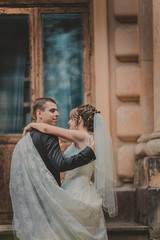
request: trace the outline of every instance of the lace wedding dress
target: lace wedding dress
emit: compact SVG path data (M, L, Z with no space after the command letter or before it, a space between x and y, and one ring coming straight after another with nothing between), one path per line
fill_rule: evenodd
M63 182L62 187L66 191L75 199L82 202L86 205L86 209L84 209L83 214L83 223L87 230L94 236L95 236L95 239L108 239L106 229L105 222L102 209L102 200L95 187L91 180L93 176L94 172L94 162L92 162L88 164L78 168L68 171L67 171ZM69 157L73 155L77 154L83 149L78 149L76 148L74 143L72 143L70 147L65 151L64 155L65 157ZM91 211L90 213L89 207L88 209L87 206L91 206L90 205L94 206ZM90 135L86 134L86 142L88 137L92 137ZM77 211L77 217L78 215L80 210L78 208ZM84 148L86 145L86 143L85 144ZM90 224L87 223L90 222Z
M52 175L48 170L45 165L35 147L29 134L28 134L19 141L14 150L12 158L10 184L10 192L12 201L12 205L14 214L13 227L16 237L21 240L107 240L107 235L102 210L102 201L91 182L90 182L94 167L92 163L76 170L71 171L67 173L63 188L60 188ZM75 154L72 150L70 154ZM74 151L80 151L75 149L74 149Z

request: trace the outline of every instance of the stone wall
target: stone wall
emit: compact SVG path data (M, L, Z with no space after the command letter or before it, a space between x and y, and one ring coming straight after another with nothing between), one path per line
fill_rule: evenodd
M153 95L152 91L153 89L152 84L153 80L152 73L152 63L153 59L152 52L152 36L148 36L151 31L152 33L152 26L151 1L125 0L109 0L108 3L109 40L110 58L110 83L111 115L111 126L114 145L114 149L117 166L117 173L121 183L133 183L134 176L135 158L134 154L137 140L142 134L152 132L153 128ZM147 25L148 31L144 30Z

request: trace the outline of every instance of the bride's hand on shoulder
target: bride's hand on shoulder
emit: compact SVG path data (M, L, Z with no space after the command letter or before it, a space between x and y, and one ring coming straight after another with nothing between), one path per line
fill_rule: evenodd
M22 137L24 137L26 133L32 130L32 128L31 123L29 124L24 128L23 132Z

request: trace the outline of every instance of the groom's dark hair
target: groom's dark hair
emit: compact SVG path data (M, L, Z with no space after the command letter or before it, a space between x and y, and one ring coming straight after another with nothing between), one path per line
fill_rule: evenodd
M56 104L56 101L54 99L46 97L41 97L43 98L38 98L33 102L32 111L32 119L33 121L36 120L37 116L36 118L36 112L38 109L42 111L46 110L45 109L46 102L51 102Z

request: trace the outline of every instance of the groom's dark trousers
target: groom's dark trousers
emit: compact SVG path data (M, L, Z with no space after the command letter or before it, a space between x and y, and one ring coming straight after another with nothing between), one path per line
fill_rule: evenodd
M64 158L60 149L58 137L53 135L47 134L45 134L35 129L33 129L30 133L33 143L35 146L41 157L47 168L51 173L54 177L59 185L60 185L60 172L62 172L76 168L81 166L87 164L92 161L95 160L95 155L93 151L90 147L87 147L78 154L68 158Z

